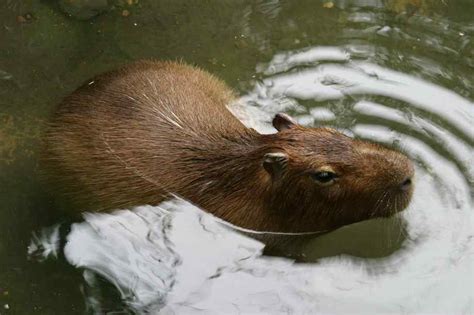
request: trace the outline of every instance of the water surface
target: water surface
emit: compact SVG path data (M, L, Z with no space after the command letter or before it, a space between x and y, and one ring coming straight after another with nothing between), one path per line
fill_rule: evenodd
M376 0L330 1L211 1L206 3L182 1L123 1L99 12L60 6L54 1L3 1L0 5L0 197L0 314L71 314L115 312L121 314L140 312L227 314L249 313L396 314L474 314L474 220L473 216L474 144L474 4L469 1ZM403 150L416 162L416 191L411 207L397 218L359 223L297 245L289 245L280 255L293 258L262 257L263 245L236 232L180 199L153 208L147 207L105 215L89 214L82 218L67 215L67 205L46 189L38 177L37 153L40 135L46 119L59 100L93 75L140 58L181 59L215 73L243 96L234 111L249 125L263 132L274 132L268 123L274 114L281 111L291 114L302 124L309 126L325 125L335 127L351 135L384 143ZM292 258L311 262L296 265Z

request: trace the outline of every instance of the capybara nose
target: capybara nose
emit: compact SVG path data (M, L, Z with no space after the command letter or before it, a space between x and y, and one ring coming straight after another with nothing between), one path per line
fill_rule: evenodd
M406 178L405 178L400 185L400 188L405 191L409 190L411 188L412 184L412 178L411 176Z

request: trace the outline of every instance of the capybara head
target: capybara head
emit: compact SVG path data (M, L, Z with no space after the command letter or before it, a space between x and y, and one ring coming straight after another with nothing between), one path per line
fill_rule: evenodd
M412 162L403 154L374 143L354 139L334 129L328 128L308 128L300 126L286 114L278 114L273 121L273 125L279 131L274 136L272 143L264 157L263 166L270 176L272 184L270 196L272 207L286 209L295 213L288 217L298 221L306 221L316 227L333 228L371 218L390 216L406 208L410 202L413 190L413 182L414 168Z

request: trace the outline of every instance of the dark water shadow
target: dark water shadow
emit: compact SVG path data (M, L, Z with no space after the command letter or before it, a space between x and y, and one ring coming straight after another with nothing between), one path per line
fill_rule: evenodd
M281 256L296 259L297 262L315 262L320 259L330 257L342 255L348 255L360 258L379 258L388 257L401 249L407 237L407 223L403 218L397 217L392 218L371 220L361 222L343 227L334 231L314 237L285 237L280 246L270 246L265 248L264 254L271 256Z

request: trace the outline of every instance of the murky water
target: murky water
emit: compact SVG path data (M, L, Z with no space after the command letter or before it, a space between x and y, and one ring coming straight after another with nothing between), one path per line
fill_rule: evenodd
M280 314L474 314L474 187L474 5L471 1L425 0L239 1L190 2L186 1L118 1L116 6L91 8L83 10L49 1L4 1L0 5L0 229L0 314L152 313L175 314ZM412 205L397 218L362 222L304 242L294 240L278 255L292 258L263 256L264 246L180 199L154 207L145 207L108 214L86 214L83 219L67 215L67 205L48 192L38 177L37 150L40 134L48 115L59 100L95 74L139 58L182 59L213 72L242 94L242 100L231 109L247 124L263 132L271 132L270 117L280 110L292 114L304 126L330 125L358 137L385 143L403 150L417 163L416 189Z

